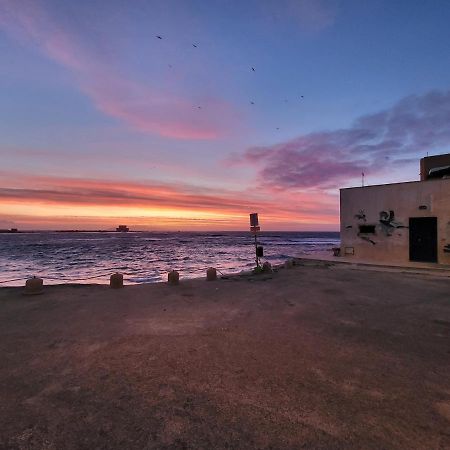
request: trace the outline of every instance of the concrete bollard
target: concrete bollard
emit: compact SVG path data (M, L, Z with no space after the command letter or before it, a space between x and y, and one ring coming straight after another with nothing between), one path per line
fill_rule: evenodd
M110 276L110 287L114 289L118 289L123 288L123 276L121 273L117 273L117 272Z
M272 267L270 262L269 261L265 261L262 266L262 271L265 272L269 273L272 272Z
M25 289L25 294L30 295L34 295L43 293L43 279L35 277L26 280Z
M168 283L172 285L176 285L179 284L179 272L172 270L172 271L168 273Z
M284 266L286 269L290 269L294 267L294 263L292 259L289 259L284 262Z
M217 271L215 268L211 267L207 269L207 281L213 281L217 279Z

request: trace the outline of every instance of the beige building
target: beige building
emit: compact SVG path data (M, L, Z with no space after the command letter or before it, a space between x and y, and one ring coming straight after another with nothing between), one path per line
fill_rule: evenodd
M407 266L411 262L436 263L450 265L450 154L423 158L421 162L421 181L342 189L340 191L340 211L341 255L355 260L388 263L403 263Z

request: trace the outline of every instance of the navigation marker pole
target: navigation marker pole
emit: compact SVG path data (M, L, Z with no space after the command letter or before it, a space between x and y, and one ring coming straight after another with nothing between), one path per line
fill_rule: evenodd
M258 269L260 266L259 256L263 256L263 248L258 246L257 238L257 234L260 230L260 228L258 220L258 213L251 213L250 216L250 231L254 234L255 248L255 261Z

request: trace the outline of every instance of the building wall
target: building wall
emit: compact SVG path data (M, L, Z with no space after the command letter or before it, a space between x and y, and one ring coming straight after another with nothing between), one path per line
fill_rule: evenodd
M450 179L439 179L426 181L340 189L341 253L356 260L364 260L382 262L394 262L409 263L409 218L416 217L437 217L438 225L438 264L450 264L450 253L444 251L445 247L450 248ZM375 225L375 234L360 233L359 225ZM350 254L353 247L354 255Z

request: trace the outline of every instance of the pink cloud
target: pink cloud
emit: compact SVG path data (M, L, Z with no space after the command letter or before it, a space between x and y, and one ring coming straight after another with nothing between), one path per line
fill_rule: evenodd
M226 103L215 99L208 100L206 105L200 110L193 103L181 98L166 93L162 95L154 92L149 88L136 83L118 78L112 74L107 73L86 84L82 88L93 100L97 108L108 115L122 120L133 128L145 133L157 133L163 136L184 139L213 139L225 134L226 130L220 124L220 118L224 118L223 125L229 125L228 119L231 115L231 109Z
M152 87L122 75L119 61L110 56L115 53L104 48L95 48L96 42L89 42L89 46L83 45L83 39L62 24L46 10L40 0L3 0L0 4L0 27L17 39L24 43L31 43L47 56L72 72L81 91L90 97L97 109L109 116L118 119L137 131L179 139L212 139L225 135L231 124L235 123L236 114L227 102L214 98L205 99L201 111L193 100L173 93L160 87Z

